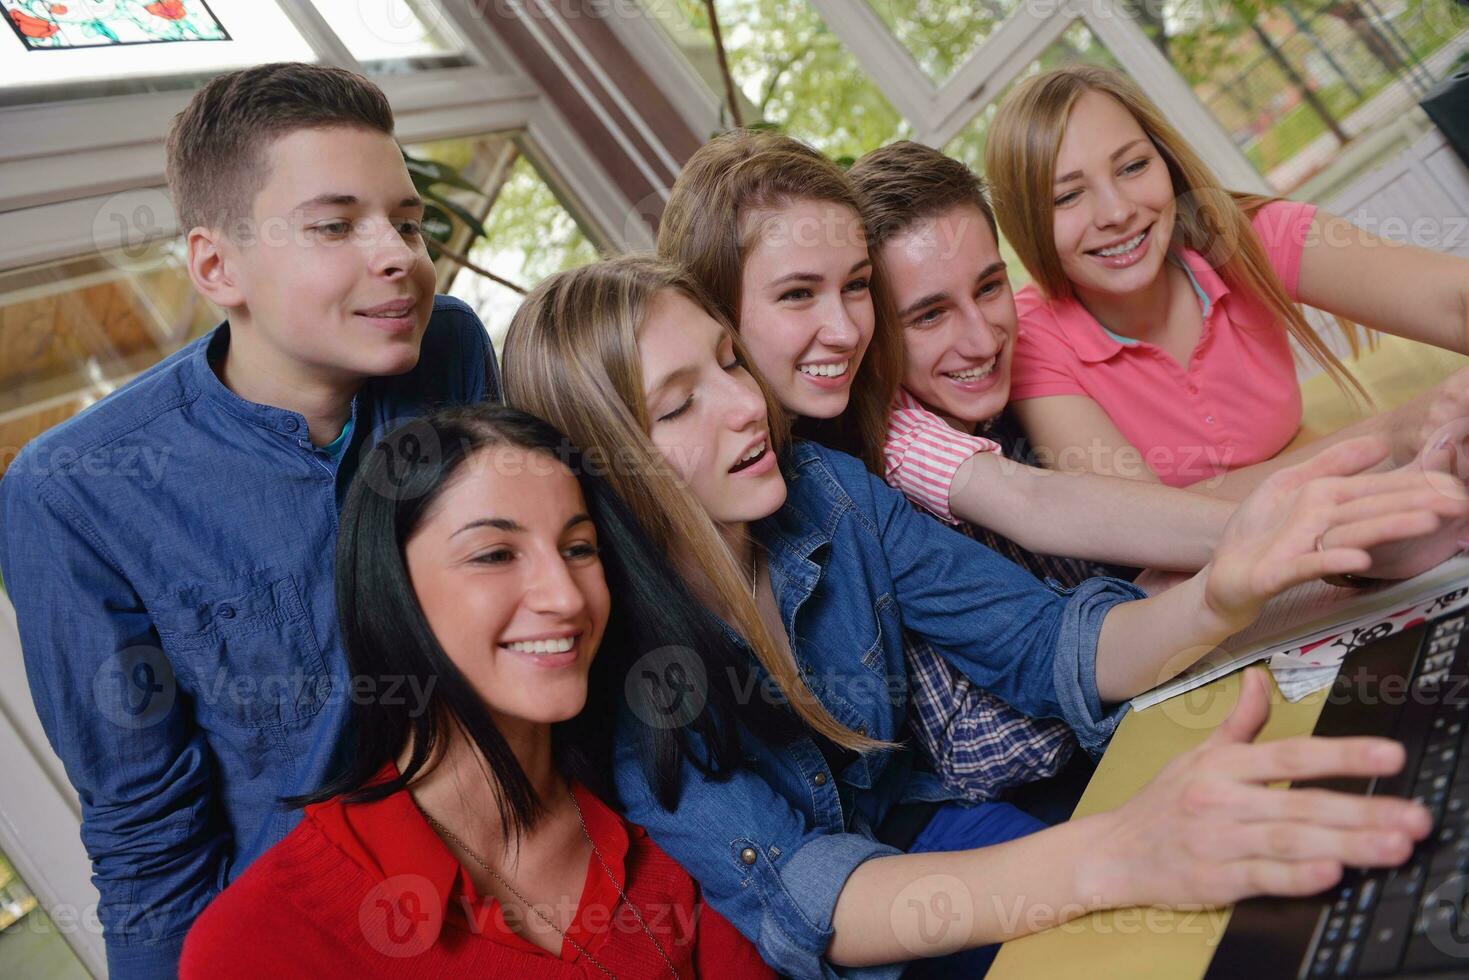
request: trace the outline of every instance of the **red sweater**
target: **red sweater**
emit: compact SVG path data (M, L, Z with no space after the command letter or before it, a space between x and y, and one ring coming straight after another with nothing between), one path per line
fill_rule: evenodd
M605 980L605 973L567 941L558 956L529 943L508 927L497 901L478 896L468 875L428 824L405 790L376 803L347 805L337 799L307 808L300 826L263 855L205 909L187 936L180 967L181 980L215 980L304 977L320 980L411 976L415 978L532 977L541 980ZM696 883L637 827L628 825L587 790L575 788L592 840L682 978L709 977L772 980L775 976L748 941L700 899ZM620 980L668 980L668 967L593 854L569 934Z

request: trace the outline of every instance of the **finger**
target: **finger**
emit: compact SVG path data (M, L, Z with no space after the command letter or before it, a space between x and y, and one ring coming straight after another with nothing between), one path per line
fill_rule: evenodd
M1386 472L1361 474L1322 482L1330 499L1340 503L1373 495L1410 491L1430 492L1449 499L1462 500L1466 497L1464 484L1449 472L1441 469L1428 469L1413 463ZM1446 453L1452 457L1452 449L1436 452L1431 460L1437 467L1443 465L1441 459Z
M1206 901L1221 904L1233 903L1248 897L1259 895L1304 896L1316 894L1337 884L1344 873L1343 864L1327 859L1293 862L1262 859L1248 859L1222 865L1209 876L1214 880L1204 889L1213 893L1202 898Z
M1448 474L1452 474L1455 452L1451 437L1446 433L1441 433L1434 439L1427 443L1415 462L1426 472Z
M1389 514L1421 512L1448 517L1462 516L1469 508L1469 501L1447 496L1436 489L1425 486L1420 482L1419 487L1373 495L1347 501L1336 506L1329 515L1332 524L1338 526ZM1327 544L1339 543L1335 533L1327 539Z
M1243 860L1259 858L1287 861L1326 859L1354 867L1394 867L1404 862L1411 854L1415 842L1406 833L1393 828L1346 829L1292 821L1264 821L1237 824L1217 832L1211 844L1217 855L1228 860Z
M1301 463L1281 471L1280 476L1288 476L1287 481L1290 486L1298 486L1313 479L1335 476L1349 476L1364 472L1379 463L1389 455L1390 447L1387 441L1375 436L1363 436L1338 443L1330 447Z
M1349 550L1356 549L1369 549L1382 544L1422 538L1438 530L1442 523L1440 516L1428 511L1419 511L1414 513L1391 514L1357 522L1331 530L1331 538L1335 547Z
M1269 717L1269 696L1264 672L1259 669L1247 669L1242 673L1239 695L1235 706L1229 715L1210 736L1205 744L1249 743L1254 739Z
M1305 780L1337 776L1364 777L1391 775L1402 768L1406 756L1402 745L1389 739L1370 736L1344 737L1322 737L1301 736L1274 741L1236 747L1215 763L1221 775L1257 783Z
M1396 829L1416 840L1426 837L1432 828L1431 815L1421 804L1395 797L1383 796L1372 797L1313 788L1301 789L1281 789L1246 783L1233 783L1222 798L1220 806L1241 820L1300 822L1345 829Z
M1371 557L1366 551L1354 548L1336 547L1321 551L1307 550L1311 545L1298 545L1295 549L1298 553L1290 557L1279 558L1267 567L1258 570L1259 578L1255 584L1257 594L1274 596L1294 586L1330 575L1359 574L1366 572L1371 566Z
M1456 479L1437 472L1429 473L1412 463L1389 471L1365 473L1349 476L1318 479L1309 484L1302 495L1315 504L1329 503L1340 504L1373 496L1412 491L1433 492L1447 492L1453 490Z

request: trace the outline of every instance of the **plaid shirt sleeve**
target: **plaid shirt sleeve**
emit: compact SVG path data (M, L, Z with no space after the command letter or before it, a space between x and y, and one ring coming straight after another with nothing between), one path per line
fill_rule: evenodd
M989 439L967 434L953 428L904 389L900 388L892 409L884 449L884 476L887 483L904 494L911 501L950 525L961 523L950 511L949 492L958 468L974 454L986 452L1001 453L1001 445Z
M1078 744L1069 726L1057 719L1031 719L994 695L975 687L917 636L905 633L904 646L909 675L911 699L910 722L919 745L934 766L935 773L949 789L974 802L992 800L1009 789L1056 774L1070 757Z

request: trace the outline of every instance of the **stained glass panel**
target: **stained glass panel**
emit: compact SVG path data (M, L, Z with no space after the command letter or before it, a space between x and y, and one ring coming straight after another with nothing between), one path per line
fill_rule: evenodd
M268 0L110 0L0 0L0 14L11 27L0 26L0 105L25 104L192 87L225 69L272 61L318 61L317 55L284 10ZM24 37L17 12L41 24L25 21L32 35L46 33L52 25L57 31L48 38ZM177 34L176 40L204 39L213 23L217 34L207 43L164 43ZM52 41L48 47L30 47L26 41ZM161 15L182 13L188 15L175 20ZM105 31L118 38L115 43L107 39ZM152 41L138 39L149 31ZM81 18L82 11L98 16ZM43 12L54 19L45 23Z
M229 41L230 36L204 0L67 0L63 4L52 0L5 0L4 6L8 22L28 51L187 41Z

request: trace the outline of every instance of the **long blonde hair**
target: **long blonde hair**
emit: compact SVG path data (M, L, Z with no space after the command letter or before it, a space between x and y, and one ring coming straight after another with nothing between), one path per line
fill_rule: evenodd
M647 257L627 256L597 262L548 277L530 293L513 318L504 346L502 372L508 403L554 424L589 457L600 452L607 464L605 477L637 517L662 553L689 565L703 581L689 583L697 591L705 589L747 643L803 724L833 742L856 751L888 747L888 743L857 734L833 719L802 680L794 662L770 634L750 593L749 582L709 515L675 475L651 441L637 337L661 291L676 290L710 314L732 336L737 354L749 363L737 334L685 269ZM789 442L782 411L761 384L769 415L771 449L779 455Z
M1340 388L1371 399L1293 302L1272 265L1250 221L1260 208L1276 198L1225 190L1209 168L1133 81L1113 69L1075 64L1026 80L1003 100L986 135L985 163L996 215L1003 232L1039 288L1053 301L1075 297L1055 246L1053 226L1055 164L1072 106L1087 91L1097 91L1115 98L1136 120L1165 162L1172 182L1177 211L1171 246L1191 249L1204 257L1231 289L1256 299L1283 324L1302 350L1331 376ZM1340 323L1353 355L1359 351L1358 327Z
M769 130L735 130L713 138L692 155L675 183L659 224L658 250L661 257L682 264L693 274L725 319L739 327L743 269L756 237L746 221L752 212L780 209L800 200L848 206L861 221L861 203L842 169L809 145ZM887 279L876 251L868 248L873 267L871 294L875 316L873 337L853 381L850 404L834 425L813 421L798 424L798 431L861 458L870 470L881 475L889 412L902 374L902 340Z

